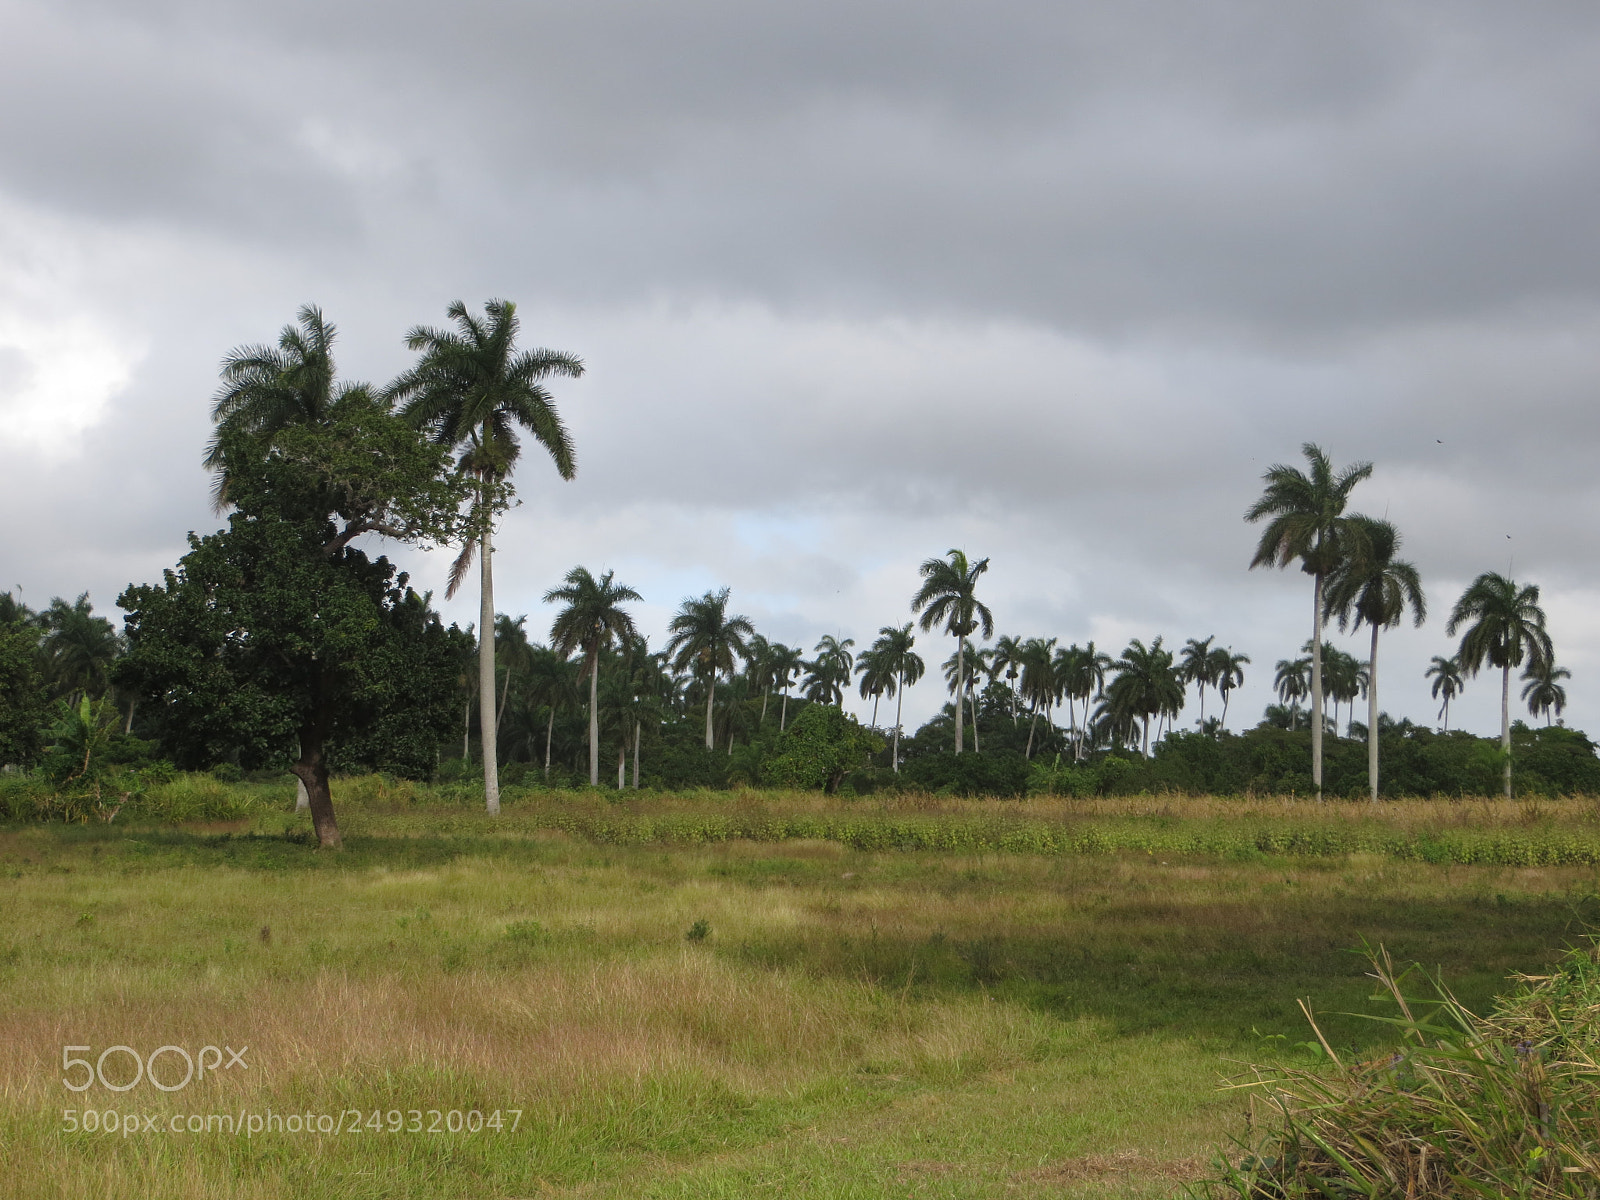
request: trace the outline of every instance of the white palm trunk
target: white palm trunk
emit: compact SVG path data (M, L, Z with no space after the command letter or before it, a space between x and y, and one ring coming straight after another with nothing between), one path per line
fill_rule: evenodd
M494 628L494 607L492 573L492 529L487 519L480 536L480 603L479 686L480 732L484 770L486 810L490 815L499 815L500 807L497 768Z
M1315 576L1312 657L1312 776L1317 801L1322 801L1323 725L1322 662L1321 656L1323 576L1319 573Z
M714 750L713 708L715 684L715 671L709 675L705 717L705 745L707 750Z
M897 673L897 709L892 754L892 763L894 772L898 774L899 766L898 750L900 738L904 683L903 674Z
M1509 659L1503 668L1501 749L1505 757L1503 777L1503 789L1505 798L1510 799L1512 795L1512 774L1510 756L1511 747L1509 711L1510 677L1510 664Z
M1377 694L1378 684L1378 626L1373 623L1369 667L1368 698L1369 717L1368 728L1368 757L1370 798L1373 803L1378 802L1379 784L1378 702Z
M598 788L599 768L598 714L597 695L597 686L599 651L597 645L590 657L589 739L590 785Z
M956 723L955 734L955 753L959 755L963 752L963 737L964 663L964 637L958 637L958 671L956 683L954 710Z

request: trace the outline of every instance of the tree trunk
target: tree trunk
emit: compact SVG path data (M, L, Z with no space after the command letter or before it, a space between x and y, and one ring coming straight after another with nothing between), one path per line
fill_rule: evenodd
M1323 710L1321 649L1323 576L1318 572L1315 576L1312 657L1312 777L1317 801L1322 802L1323 756Z
M968 690L968 703L971 711L973 740L973 753L981 753L978 724L978 712L976 706L976 697L974 691Z
M1507 800L1512 797L1512 774L1510 756L1511 747L1509 713L1510 665L1509 660L1503 668L1501 749L1505 757L1503 779L1504 795Z
M1229 702L1231 694L1231 689L1221 692L1223 703L1223 711L1220 720L1220 732L1226 732L1226 720Z
M766 714L770 692L770 688L763 691L762 698L762 706L760 716L758 723L759 727L764 728L765 712Z
M1147 713L1143 719L1143 756L1149 758L1149 747L1150 741L1149 736L1150 718Z
M617 790L623 790L625 786L626 756L626 745L625 740L619 741L617 769Z
M715 680L715 673L713 670L708 679L708 690L706 703L705 724L705 745L707 750L714 749L713 711Z
M547 782L550 774L551 760L551 748L553 736L553 727L555 711L555 707L552 702L547 723L547 732L544 762L544 777Z
M297 774L296 807L296 813L310 811L310 798L304 781ZM304 750L302 746L301 755L304 758Z
M487 814L498 815L500 811L496 735L494 613L492 570L492 530L486 511L484 527L480 534L480 610L479 685L480 734Z
M342 844L332 804L321 732L313 728L305 728L300 733L301 757L290 767L307 791L314 830L320 847L326 849L340 849Z
M597 684L598 671L599 648L597 644L591 651L589 657L590 692L589 703L589 739L590 785L598 788L599 764Z
M463 734L463 752L462 757L463 763L470 763L470 711L471 703L470 697L464 703Z
M1038 716L1038 711L1036 706L1033 711L1032 718L1030 722L1030 731L1026 746L1025 755L1025 759L1031 759L1031 755Z
M780 719L780 734L786 729L786 714L788 694L786 684L782 697L782 701Z
M962 709L964 693L964 637L958 637L958 673L956 683L954 711L955 715L955 745L954 752L959 755L963 752L963 725L964 721Z
M1374 623L1372 630L1368 691L1369 709L1368 756L1370 797L1373 803L1378 802L1379 790L1378 695L1378 639L1379 627Z
M133 695L130 700L127 719L124 731L125 735L131 735L132 728L137 700L137 695Z
M635 726L632 778L632 785L634 790L639 789L640 763L640 752L642 736L642 722L636 721Z
M873 694L873 708L871 726L874 729L878 728L876 723L878 713L879 693L875 691Z
M496 734L502 728L512 671L508 665L507 675L502 688L496 719Z
M892 764L894 773L898 773L899 767L898 749L900 738L904 683L903 674L897 672L897 712L892 751Z

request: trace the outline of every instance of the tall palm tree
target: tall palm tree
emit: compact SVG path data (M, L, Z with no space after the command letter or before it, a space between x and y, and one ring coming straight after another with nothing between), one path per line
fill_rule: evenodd
M892 745L892 768L898 773L898 749L902 722L901 718L904 690L918 681L924 673L925 665L921 657L914 652L913 623L898 627L888 626L882 627L869 652L876 669L887 674L892 681L887 687L888 693L895 696L897 704L896 721Z
M1521 694L1522 698L1527 704L1531 715L1537 718L1541 713L1545 716L1547 727L1551 724L1552 713L1557 717L1563 712L1567 699L1566 691L1559 681L1571 677L1570 671L1551 662L1543 663L1537 671L1531 668L1522 676L1526 682Z
M714 749L713 707L716 679L718 672L733 673L736 657L745 657L745 639L755 634L750 620L742 615L729 615L727 611L730 589L725 587L714 593L709 591L699 598L685 598L667 628L671 636L665 650L673 657L674 669L680 671L691 668L706 686L705 742L707 750Z
M1018 721L1019 684L1022 668L1023 640L1009 635L1003 635L996 639L991 666L997 677L1003 674L1011 694L1011 706L1014 726Z
M1058 655L1056 669L1062 693L1071 701L1081 701L1083 705L1083 725L1079 726L1075 709L1071 710L1075 735L1074 758L1081 761L1084 751L1083 732L1089 724L1090 703L1096 695L1102 693L1106 677L1114 662L1106 653L1098 651L1092 639L1083 647L1073 645Z
M1401 539L1396 527L1386 520L1358 516L1351 518L1350 554L1340 563L1328 582L1325 604L1328 614L1337 617L1341 631L1359 628L1364 622L1371 631L1370 655L1367 667L1369 792L1371 801L1377 802L1379 786L1378 693L1378 641L1380 629L1400 625L1409 606L1416 628L1426 620L1426 602L1415 565L1395 558Z
M1037 722L1042 709L1048 716L1061 694L1061 682L1056 670L1055 651L1057 639L1029 638L1021 647L1017 656L1021 670L1021 695L1029 705L1031 715L1029 735L1024 756L1030 759L1035 737Z
M895 684L893 671L885 667L876 644L861 651L855 660L855 670L859 676L858 689L862 700L872 700L872 711L870 727L876 729L879 703L884 694L894 694Z
M553 648L535 644L530 649L526 694L532 702L547 708L543 755L543 777L548 781L550 773L554 723L558 709L578 703L577 683L572 664L565 653ZM593 766L597 772L597 761Z
M502 672L501 689L496 718L497 739L503 728L514 675L526 676L531 666L533 649L526 636L526 615L513 618L503 613L497 615L495 625L496 661Z
M1310 677L1311 663L1309 657L1293 660L1278 660L1275 670L1274 687L1281 701L1290 707L1292 712L1297 713L1299 703L1311 693Z
M227 507L229 482L222 444L225 435L234 432L271 435L291 426L319 424L327 419L335 402L346 392L365 385L337 385L333 351L336 329L316 306L304 305L297 313L298 325L285 325L275 348L261 345L235 347L224 357L221 370L222 384L213 401L212 416L215 428L204 460L205 467L214 472L213 503L218 512Z
M1105 689L1109 709L1123 717L1136 716L1143 722L1143 753L1147 758L1150 753L1150 724L1153 717L1182 708L1184 687L1172 653L1164 648L1161 637L1157 637L1147 648L1139 639L1133 639L1113 667L1115 674Z
M1266 486L1261 497L1246 511L1245 519L1251 523L1268 520L1249 566L1286 567L1297 560L1303 571L1314 579L1311 681L1313 782L1319 802L1322 797L1323 684L1321 655L1325 581L1343 557L1342 544L1349 520L1342 515L1354 486L1372 474L1372 464L1360 461L1336 473L1326 453L1313 443L1305 443L1301 449L1308 462L1309 474L1283 464L1274 464L1262 476Z
M1424 677L1433 679L1431 694L1434 699L1443 699L1439 715L1443 723L1443 732L1448 734L1448 708L1453 699L1464 689L1461 668L1456 658L1434 655Z
M975 586L978 579L988 568L988 557L970 564L964 551L951 548L944 559L930 558L919 569L923 582L911 602L911 612L922 614L920 625L924 632L931 631L935 624L942 624L945 630L957 639L957 656L955 753L963 753L963 721L961 711L961 697L965 680L964 649L967 637L980 629L985 640L993 635L993 617L989 609L975 598Z
M750 690L761 694L762 702L758 725L764 726L765 715L773 682L772 643L758 633L747 638L746 651L746 670Z
M626 644L639 637L631 617L619 607L625 603L642 601L642 596L630 587L614 582L614 571L607 571L597 579L585 567L576 566L566 574L564 585L546 592L545 603L563 603L567 606L557 614L551 629L552 646L563 658L577 649L582 651L589 680L589 757L591 786L599 786L599 728L598 677L601 651L614 644Z
M1206 688L1217 682L1214 675L1215 661L1212 651L1214 635L1203 640L1189 638L1179 657L1180 670L1185 683L1193 683L1197 685L1200 713L1199 720L1201 729L1205 728L1204 709L1204 695Z
M508 479L520 454L519 426L549 453L561 478L570 480L576 472L571 441L544 384L551 376L579 377L584 369L578 357L547 349L519 350L516 345L520 324L513 302L491 299L480 318L458 300L446 309L455 329L415 326L405 338L408 348L421 354L417 362L384 389L387 399L402 401L401 414L440 445L460 450L459 468L478 480L474 532L452 567L446 598L457 591L477 551L480 565L479 674L481 731L487 811L500 812L495 739L492 543L495 512L509 495Z
M1510 671L1527 660L1530 673L1539 671L1553 661L1553 648L1545 626L1546 616L1539 604L1540 590L1534 585L1522 586L1495 572L1485 572L1469 585L1454 607L1445 631L1452 636L1465 625L1458 658L1464 672L1475 676L1485 663L1502 669L1502 724L1501 747L1504 757L1504 796L1511 797Z
M780 733L786 728L787 701L789 697L789 690L804 665L803 650L780 643L770 643L769 660L774 686L779 688L782 699L780 714Z
M824 635L813 649L817 657L807 665L806 697L816 702L842 707L843 697L854 669L854 657L850 650L855 644L853 639L839 639L833 635Z
M1218 647L1211 652L1212 658L1211 674L1223 703L1223 711L1221 719L1221 728L1226 731L1226 718L1231 691L1241 685L1244 679L1243 666L1251 662L1249 656L1235 653L1229 648Z

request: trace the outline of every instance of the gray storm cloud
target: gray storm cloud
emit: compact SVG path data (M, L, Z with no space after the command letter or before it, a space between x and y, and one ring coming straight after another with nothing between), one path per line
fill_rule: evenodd
M399 334L457 297L521 300L530 338L583 354L591 373L561 395L581 452L578 483L556 484L530 456L501 565L504 606L523 612L575 560L608 565L646 592L655 629L681 594L726 582L774 635L799 642L903 620L917 561L957 543L994 558L994 603L1005 631L1080 637L1218 636L1256 658L1239 711L1257 713L1272 660L1294 653L1310 622L1300 577L1245 573L1252 533L1239 519L1262 470L1310 439L1380 466L1357 503L1399 522L1440 614L1423 632L1398 635L1385 706L1420 719L1430 713L1420 666L1446 647L1440 616L1473 573L1507 567L1546 584L1578 723L1595 723L1585 680L1600 663L1592 471L1600 334L1600 12L1569 4L819 4L9 3L0 5L0 558L30 600L91 589L99 605L177 558L185 529L213 527L197 462L218 358L232 344L270 339L301 302L317 300L341 326L345 372L380 379L405 362ZM438 583L444 555L413 556L419 581Z

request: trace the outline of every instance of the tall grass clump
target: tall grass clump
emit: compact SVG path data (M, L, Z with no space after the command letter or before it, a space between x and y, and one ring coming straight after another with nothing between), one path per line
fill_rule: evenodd
M1386 953L1373 955L1373 975L1398 1007L1398 1017L1375 1017L1399 1028L1401 1046L1378 1059L1357 1063L1340 1060L1312 1021L1327 1062L1322 1068L1258 1067L1249 1086L1265 1094L1273 1130L1235 1163L1223 1159L1221 1177L1201 1186L1200 1196L1282 1200L1316 1197L1425 1198L1466 1196L1535 1198L1600 1197L1600 953L1593 947L1569 951L1549 976L1513 976L1516 986L1483 1018L1468 1011L1435 979L1428 999L1409 998Z

